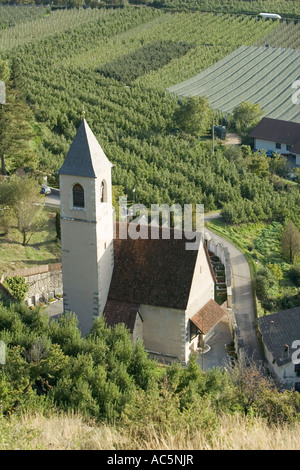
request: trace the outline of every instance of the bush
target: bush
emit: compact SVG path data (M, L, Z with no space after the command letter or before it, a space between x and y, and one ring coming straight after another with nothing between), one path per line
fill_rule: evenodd
M256 285L256 293L257 297L261 300L265 300L268 298L269 284L269 283L266 277L258 274L259 275L256 275L255 283Z
M8 277L4 280L3 284L15 299L21 302L23 302L25 298L25 296L28 290L28 286L24 278L20 276L15 276L13 277Z
M281 268L278 264L269 263L267 266L267 267L269 270L273 275L276 280L280 280L283 279L283 272Z
M292 282L298 287L300 287L300 265L295 265L288 271L288 275Z
M274 274L269 269L265 267L257 271L255 279L257 297L261 300L266 300L268 297L270 288L275 284L276 280Z

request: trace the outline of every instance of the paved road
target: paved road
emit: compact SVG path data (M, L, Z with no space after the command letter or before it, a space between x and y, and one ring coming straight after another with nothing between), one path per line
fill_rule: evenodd
M45 197L45 205L58 208L60 207L60 191L56 189L52 188L51 187L52 193L46 196Z
M229 242L211 231L208 231L212 237L228 248L230 254L232 271L233 297L233 309L237 325L240 330L240 337L243 339L246 355L256 361L263 361L259 344L256 333L255 324L255 312L254 303L251 285L251 279L249 266L245 257L242 252Z
M62 314L63 312L63 301L64 300L60 299L56 301L51 303L46 306L46 311L50 317L56 317Z

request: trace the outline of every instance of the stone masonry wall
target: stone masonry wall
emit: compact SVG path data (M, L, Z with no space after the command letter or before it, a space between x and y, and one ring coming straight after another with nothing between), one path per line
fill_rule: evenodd
M33 305L40 301L45 301L53 298L58 295L62 295L62 271L51 271L45 273L33 275L26 277L25 275L25 280L29 288L26 296L26 300L29 305Z
M61 263L44 265L26 269L14 271L1 277L1 284L5 277L18 276L24 277L29 289L26 295L25 301L30 305L34 305L38 303L47 301L56 296L59 296L63 294L62 272Z

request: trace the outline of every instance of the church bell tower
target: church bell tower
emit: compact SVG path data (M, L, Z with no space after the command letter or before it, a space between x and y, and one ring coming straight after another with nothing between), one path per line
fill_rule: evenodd
M70 311L77 315L79 322L79 326L83 335L88 334L93 324L95 318L102 315L107 300L113 269L113 222L111 176L111 170L112 166L84 118L81 123L64 162L59 171L60 183L62 259L64 313Z

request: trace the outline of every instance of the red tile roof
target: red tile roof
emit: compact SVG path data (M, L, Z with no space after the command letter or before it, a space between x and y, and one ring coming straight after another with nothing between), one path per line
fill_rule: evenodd
M119 225L117 223L114 244L114 269L108 299L114 300L179 309L186 309L192 282L198 250L186 250L186 242L190 241L182 235L182 239L176 239L174 230L170 230L171 239L162 239L162 229L160 228L159 239L150 239L150 231L148 239L139 238L135 240L130 238L124 239L118 239ZM149 225L143 228L145 235L149 229Z
M125 325L130 331L132 334L136 319L136 315L138 314L139 304L135 304L126 302L121 302L112 300L108 300L105 307L104 312L104 317L108 326L114 326L120 323L124 323Z
M198 329L202 331L203 334L207 334L221 319L225 315L226 311L220 307L215 300L212 299L204 305L190 320Z

